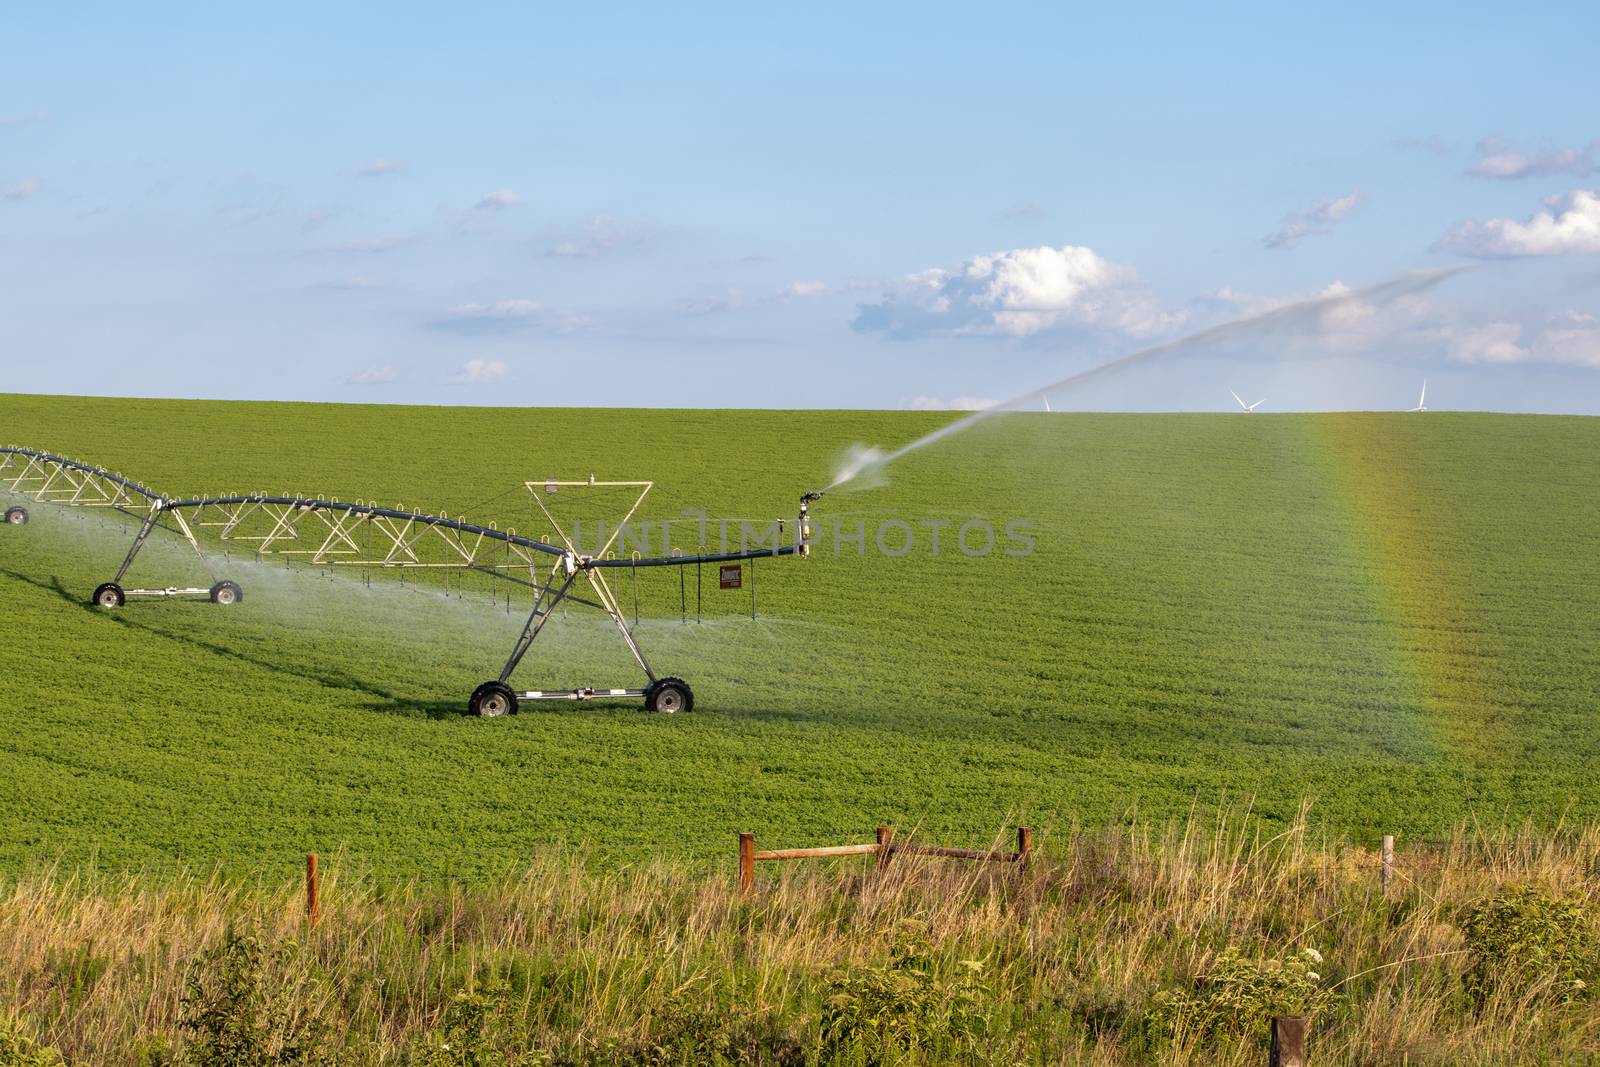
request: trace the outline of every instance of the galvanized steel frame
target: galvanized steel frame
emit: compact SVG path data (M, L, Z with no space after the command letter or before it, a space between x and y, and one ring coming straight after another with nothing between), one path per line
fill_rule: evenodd
M534 590L534 606L498 678L506 683L558 605L569 600L607 613L638 665L653 684L657 679L602 571L616 567L682 566L797 554L800 543L748 551L622 559L605 558L654 485L650 481L530 480L524 483L562 544L550 544L486 525L367 502L260 493L172 499L109 470L56 455L13 446L0 448L0 487L13 494L69 506L110 508L141 519L139 530L113 581L120 584L155 528L168 529L187 540L210 575L215 577L195 530L210 531L221 543L246 547L255 555L321 567L471 571ZM539 494L577 488L623 488L640 490L609 538L593 556L583 554ZM524 692L530 698L582 699L587 695L639 694L634 688ZM577 596L571 589L582 574L595 599ZM175 590L127 590L131 593L169 594ZM797 543L805 528L797 526Z

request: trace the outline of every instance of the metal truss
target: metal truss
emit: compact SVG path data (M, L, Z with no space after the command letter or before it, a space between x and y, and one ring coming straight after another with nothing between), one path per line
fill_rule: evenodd
M552 557L561 556L562 549L496 527L358 501L349 504L332 499L251 495L167 501L165 508L173 513L190 512L190 525L215 537L220 542L248 550L258 556L329 568L461 570L491 574L531 588L540 588L538 577Z
M141 520L138 534L115 579L96 591L96 601L108 606L120 605L126 596L167 597L181 595L207 595L214 600L231 604L236 597L238 586L221 582L206 588L169 587L150 589L122 589L118 586L151 532L159 527L180 536L193 548L202 567L213 577L206 555L181 514L172 514L170 523L162 522L170 503L153 489L104 468L51 453L13 446L0 447L0 488L13 495L62 506L112 510ZM27 522L27 512L18 506L6 511L7 523Z
M0 485L10 494L38 501L72 506L110 508L130 514L145 515L161 501L159 494L116 473L61 456L13 446L0 447Z
M481 716L515 713L519 699L583 700L595 697L642 696L651 711L690 710L693 696L681 679L659 677L649 664L604 574L606 569L694 565L806 553L810 529L805 512L814 495L802 500L796 543L746 551L620 559L609 556L616 541L654 483L544 480L524 483L561 543L547 543L489 525L359 501L259 494L172 499L105 469L50 454L15 447L0 449L0 489L36 500L71 506L111 508L141 520L138 532L114 578L96 589L93 601L103 608L121 607L126 596L163 597L204 594L216 603L231 604L243 599L239 584L220 580L208 588L123 589L121 583L156 528L183 537L215 580L202 540L241 548L259 557L329 568L477 572L533 590L535 603L497 679L478 687L468 709ZM512 691L507 683L558 606L568 602L597 609L609 616L649 684L644 687ZM618 488L638 491L611 535L593 556L584 554L542 497L564 490ZM574 591L581 580L588 597Z

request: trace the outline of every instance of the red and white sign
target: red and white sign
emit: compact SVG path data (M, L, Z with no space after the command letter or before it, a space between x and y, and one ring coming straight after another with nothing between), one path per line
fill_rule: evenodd
M720 589L734 589L741 588L742 582L742 565L738 564L720 566Z

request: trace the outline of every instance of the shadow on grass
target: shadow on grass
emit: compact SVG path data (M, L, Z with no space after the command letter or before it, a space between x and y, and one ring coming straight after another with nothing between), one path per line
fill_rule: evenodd
M46 581L2 567L0 574L50 593L86 613L132 630L189 646L201 651L275 674L361 695L361 708L382 713L442 720L467 717L466 700L417 699L405 696L342 671L273 661L211 640L130 617L127 607L111 611L98 607L84 594L72 591L57 575ZM525 701L519 713L546 715L642 714L655 718L636 702L602 698L588 701ZM770 708L741 708L734 712L707 708L705 717L763 722L812 722L816 715L794 709ZM183 611L224 611L206 600L174 600L172 606ZM658 716L663 720L676 717Z
M126 608L113 612L98 607L85 596L73 592L55 575L48 582L1 567L0 574L54 594L62 600L97 618L105 619L123 627L189 646L216 656L242 663L276 674L314 683L325 687L353 692L368 698L363 704L364 708L388 714L421 715L438 720L465 716L465 701L420 700L404 696L357 678L346 672L289 665L267 659L215 642L134 619L125 614ZM217 610L216 606L200 601L176 601L184 607Z

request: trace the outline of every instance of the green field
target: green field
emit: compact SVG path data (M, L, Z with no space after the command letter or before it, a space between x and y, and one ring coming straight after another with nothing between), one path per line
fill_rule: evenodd
M1008 821L1045 826L1211 809L1224 796L1286 819L1303 796L1337 833L1434 835L1460 820L1600 818L1600 494L1600 420L1496 415L1023 415L999 417L894 465L888 486L826 497L817 508L824 538L814 558L757 564L758 619L744 590L704 592L704 622L681 623L678 576L665 570L640 579L641 637L659 670L691 680L698 705L692 715L648 716L633 705L535 705L514 718L479 720L459 714L472 687L495 674L522 620L477 586L404 586L234 559L226 570L247 589L243 605L138 601L111 615L87 606L94 585L109 578L132 536L127 521L42 505L25 528L0 528L0 869L50 862L288 870L303 851L339 852L380 875L468 876L515 865L549 844L583 845L609 861L665 854L726 861L738 829L778 845L864 840L876 824L914 825L950 844L987 842ZM851 442L898 446L955 416L923 413L464 409L0 396L0 438L109 466L169 493L272 490L391 501L538 532L522 480L552 476L655 479L646 517L790 515ZM556 621L517 678L524 685L636 684L614 633L588 612ZM946 540L932 556L924 521L1030 522L1033 554L965 557ZM169 584L201 577L176 544L147 554L130 579ZM904 558L881 558L870 545L874 526L894 518L913 524L919 541ZM832 544L834 523L867 523L867 554Z

